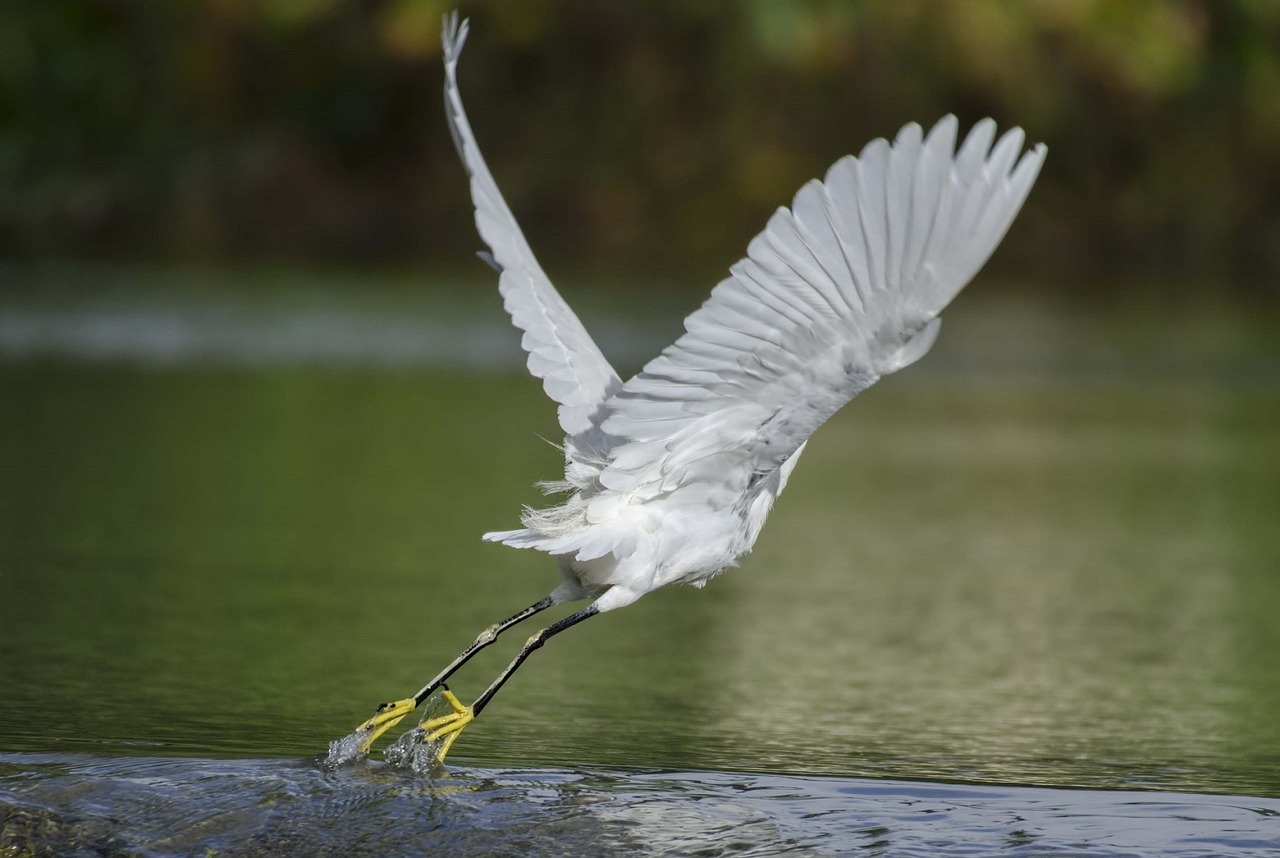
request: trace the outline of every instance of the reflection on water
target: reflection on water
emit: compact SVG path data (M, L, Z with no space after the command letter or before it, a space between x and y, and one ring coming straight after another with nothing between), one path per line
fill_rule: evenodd
M826 855L846 853L904 856L1030 854L1206 856L1260 855L1280 848L1280 800L1167 793L1126 793L741 774L455 768L428 779L368 763L329 773L316 762L235 761L0 755L0 847L56 854L272 855L423 854L478 855Z
M680 779L503 770L510 765L726 771L1280 796L1280 530L1280 363L1245 319L1168 343L1112 336L1126 326L1032 311L1009 317L961 302L931 359L869 392L816 436L753 555L702 591L670 590L571 630L537 653L451 751L450 760L503 795L511 804L451 799L450 813L498 814L546 795L601 809L583 818L632 820L602 838L645 828L622 811L641 783L679 790ZM214 788L221 778L263 778L251 808L220 812L302 839L266 809L299 790L342 802L377 804L387 833L427 786L372 765L331 775L284 763L169 763L83 755L310 758L369 715L376 703L413 692L482 628L545 595L557 577L547 558L478 542L479 532L515 525L520 503L541 501L532 482L556 475L554 411L517 367L478 372L409 361L123 363L41 355L0 364L0 749L58 757L15 756L5 789L68 790L42 825L73 825L77 779L101 793L153 777ZM481 691L528 632L522 628L480 655L453 684L463 698ZM175 795L130 791L128 816ZM694 814L717 805L682 796L663 813ZM692 779L722 798L733 775ZM786 782L853 785L855 799L875 786L851 780ZM1047 794L1076 808L1091 794ZM936 798L916 791L899 806ZM764 816L779 826L781 800Z

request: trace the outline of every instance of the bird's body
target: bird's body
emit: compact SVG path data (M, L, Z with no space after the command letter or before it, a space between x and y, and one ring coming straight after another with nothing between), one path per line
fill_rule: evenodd
M491 251L483 256L500 272L500 291L528 353L528 367L558 406L564 432L565 478L549 487L568 496L550 509L526 510L522 529L485 534L485 539L553 555L564 581L548 598L491 628L415 697L389 704L361 728L375 737L417 705L502 630L552 604L590 598L591 606L535 635L508 669L471 708L453 702L456 715L423 723L429 737L447 737L445 748L532 651L551 635L589 616L628 605L648 592L677 582L701 586L751 548L813 432L860 391L927 354L938 334L940 313L993 252L1026 198L1046 154L1043 144L1024 152L1022 131L1015 128L996 140L994 122L980 121L956 150L956 118L946 116L926 135L914 124L904 127L891 145L882 138L834 164L823 179L804 184L789 208L780 208L704 304L686 320L684 334L624 384L540 268L478 150L458 93L456 71L468 24L448 18L444 35L446 114L470 180L478 230Z

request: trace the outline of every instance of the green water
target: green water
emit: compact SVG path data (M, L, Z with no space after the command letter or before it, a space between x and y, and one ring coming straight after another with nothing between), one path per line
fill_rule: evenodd
M816 435L753 554L702 591L672 588L567 632L534 656L454 748L449 761L474 765L619 766L1097 787L1143 787L1280 796L1280 374L1271 355L1199 363L1202 354L1095 360L1106 331L1020 332L1021 354L1052 354L1029 368L1008 357L974 312L953 340L922 365L871 390ZM553 409L516 366L505 372L357 365L167 366L42 358L0 364L0 749L7 751L207 757L313 756L366 717L376 702L411 693L486 625L542 597L557 581L548 558L479 542L481 531L515 526L520 504L540 501L532 482L558 475ZM464 699L479 693L528 633L519 629L478 658L452 684Z

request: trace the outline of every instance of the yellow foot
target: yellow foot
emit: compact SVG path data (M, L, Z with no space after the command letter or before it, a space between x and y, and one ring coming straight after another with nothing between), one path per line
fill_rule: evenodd
M368 754L373 743L384 733L396 725L408 714L416 708L417 702L412 697L400 700L381 704L375 712L374 716L369 719L356 728L355 735L362 736L358 747L361 753Z
M449 689L445 688L441 694L454 711L435 718L424 719L417 728L423 732L425 741L430 744L444 739L437 755L437 759L442 762L463 728L473 721L475 716L472 707L463 705Z

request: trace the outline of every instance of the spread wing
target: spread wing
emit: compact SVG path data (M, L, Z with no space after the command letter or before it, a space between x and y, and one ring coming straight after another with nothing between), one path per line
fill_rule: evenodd
M606 488L647 495L710 479L727 498L770 476L795 456L811 433L840 407L879 378L922 357L936 338L940 313L992 254L1025 200L1046 155L1043 144L1023 153L1023 131L1014 128L994 143L995 123L986 119L976 125L956 152L956 119L948 115L925 136L915 123L904 127L892 145L881 139L833 164L822 181L812 180L795 195L791 209L780 208L700 309L685 320L686 333L606 401L602 427L610 440L612 462L599 477Z
M458 57L468 35L467 21L458 22L456 12L446 16L442 38L446 76L444 95L446 112L454 141L469 175L478 231L492 253L484 257L500 271L500 293L515 325L524 332L521 342L528 355L528 370L543 381L545 392L560 405L557 418L568 437L589 432L597 426L596 415L602 403L621 388L621 381L580 322L543 272L502 196L479 151L463 107L456 79Z

